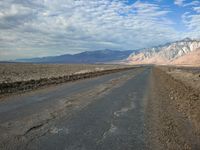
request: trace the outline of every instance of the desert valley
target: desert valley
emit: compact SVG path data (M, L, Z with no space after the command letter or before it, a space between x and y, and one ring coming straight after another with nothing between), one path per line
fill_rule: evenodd
M200 0L71 0L0 0L0 150L200 150Z

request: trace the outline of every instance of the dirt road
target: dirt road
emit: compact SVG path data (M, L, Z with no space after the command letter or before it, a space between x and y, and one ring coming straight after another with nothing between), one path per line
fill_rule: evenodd
M26 93L19 95L15 95L1 99L0 106L0 149L5 150L24 150L56 150L118 150L169 149L199 149L199 137L198 132L193 132L196 128L192 126L188 126L188 124L193 125L186 114L184 115L176 109L174 104L170 104L167 91L163 92L163 88L157 80L159 75L152 67L143 67L135 69L120 72L84 80L63 84ZM163 94L155 91L160 89ZM167 116L166 112L169 119L161 120ZM177 126L178 122L182 126ZM169 124L166 122L170 120ZM186 128L188 132L185 132Z

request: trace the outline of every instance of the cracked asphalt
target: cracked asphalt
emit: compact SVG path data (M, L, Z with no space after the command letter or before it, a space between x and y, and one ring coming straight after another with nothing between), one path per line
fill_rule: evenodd
M140 68L111 74L93 78L60 85L19 95L11 96L6 98L0 102L0 149L4 150L4 149L49 150L134 150L141 150L148 149L148 145L145 128L145 108L147 104L147 95L149 83L149 79L151 72L151 68L147 67Z

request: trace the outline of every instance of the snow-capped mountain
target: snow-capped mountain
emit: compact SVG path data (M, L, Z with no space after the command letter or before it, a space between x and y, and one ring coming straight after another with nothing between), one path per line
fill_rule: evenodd
M188 38L185 39L180 41L178 41L171 43L165 44L165 45L142 50L138 53L133 53L127 58L127 62L131 64L173 64L175 63L177 59L179 59L184 56L189 54L193 52L194 56L195 55L194 51L199 51L200 49L200 40L195 40ZM188 64L189 62L191 60L188 60Z

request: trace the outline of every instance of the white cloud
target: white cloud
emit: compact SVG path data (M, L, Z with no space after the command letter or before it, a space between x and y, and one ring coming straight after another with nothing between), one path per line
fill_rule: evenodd
M193 14L189 12L184 13L182 16L183 21L187 27L189 31L187 34L188 34L188 36L195 38L200 38L200 33L199 35L200 31L200 25L199 27L200 21L200 15L196 6L196 10L198 13L194 14Z
M193 7L194 11L197 11L195 12L200 13L200 7L194 7L194 9Z
M184 5L185 0L175 0L174 3L175 5L182 6Z
M51 55L55 55L67 53L74 53L86 50L93 50L110 48L111 49L136 49L164 43L179 38L180 34L175 31L172 26L173 22L165 16L171 11L156 4L138 1L130 5L126 5L123 1L117 0L100 0L96 1L90 0L37 0L33 1L29 0L6 0L2 2L1 1L0 10L7 10L5 11L0 11L0 54L0 59L12 59L20 56L20 52L22 57L31 57ZM9 55L4 55L5 51L9 51Z
M182 6L186 7L189 6L195 6L200 5L200 2L195 0L196 1L188 2L190 3L186 3Z
M30 8L22 5L20 4L14 4L8 1L7 2L3 3L5 2L0 2L0 19L6 18L9 17L20 16L24 15L29 14L34 10Z

